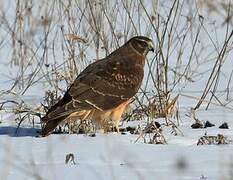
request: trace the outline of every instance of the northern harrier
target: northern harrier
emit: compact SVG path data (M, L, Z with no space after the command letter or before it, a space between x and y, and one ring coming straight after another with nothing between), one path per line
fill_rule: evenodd
M112 120L115 124L117 131L119 132L118 126L122 114L132 98L137 92L141 85L143 79L145 59L148 52L153 50L154 52L152 40L143 36L137 36L132 38L122 46L106 57L95 62L86 67L77 77L60 101L49 109L47 113L42 119L44 126L42 129L42 136L47 136L56 128L59 123L73 116L83 119L89 117L98 123L104 130L107 121Z

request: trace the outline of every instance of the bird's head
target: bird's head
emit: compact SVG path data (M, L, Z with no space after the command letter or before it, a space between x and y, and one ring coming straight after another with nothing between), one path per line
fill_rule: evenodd
M153 42L150 38L143 36L136 36L132 38L131 38L128 43L130 44L130 45L133 49L134 50L138 53L142 55L146 56L149 51L155 52L154 51L154 47Z

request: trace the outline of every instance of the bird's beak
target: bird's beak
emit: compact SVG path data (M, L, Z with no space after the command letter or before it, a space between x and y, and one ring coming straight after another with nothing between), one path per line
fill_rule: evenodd
M154 52L154 44L152 42L148 43L149 52L150 51Z
M150 51L154 52L154 48L152 47L150 47L149 51Z

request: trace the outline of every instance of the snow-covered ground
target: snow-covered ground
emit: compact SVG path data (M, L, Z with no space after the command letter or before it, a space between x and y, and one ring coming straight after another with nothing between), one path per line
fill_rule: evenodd
M232 161L231 157L233 156L232 145L220 146L196 146L195 140L191 139L179 138L173 139L171 144L167 145L151 145L139 143L133 143L136 137L131 135L122 136L114 134L103 135L98 133L96 137L90 137L83 135L78 136L74 135L53 135L47 138L23 137L1 137L1 146L5 146L1 150L1 176L5 179L37 179L89 179L107 179L105 180L114 179L120 180L135 179L144 179L148 180L161 179L175 179L179 180L184 179L200 179L204 177L211 180L218 179L232 179ZM65 164L65 156L69 153L73 153L75 157L76 165L70 164Z
M162 179L166 180L175 179L180 180L184 179L191 180L197 179L224 180L232 179L233 163L233 145L230 140L233 140L233 123L231 118L233 113L229 111L224 112L225 116L218 115L221 111L216 109L213 111L201 112L196 115L199 119L204 121L208 120L216 126L204 129L193 129L189 126L194 122L189 118L183 116L180 128L184 136L180 135L175 136L171 134L171 128L164 128L163 132L168 144L164 145L145 144L142 139L134 143L139 136L130 134L122 135L114 133L105 134L97 133L95 137L91 137L87 135L51 135L45 138L36 137L36 129L22 127L16 136L14 133L16 129L14 125L9 125L9 121L3 120L0 127L0 174L3 179L54 179L58 180L83 179L104 179L108 180L113 179L119 180L128 179L143 179L147 180ZM205 134L212 135L222 134L227 137L230 143L226 145L203 145L197 146L198 139ZM76 165L71 162L67 164L65 162L66 155L70 153L74 154ZM221 129L217 128L224 122L228 122L230 129ZM144 124L141 122L133 122L133 124Z

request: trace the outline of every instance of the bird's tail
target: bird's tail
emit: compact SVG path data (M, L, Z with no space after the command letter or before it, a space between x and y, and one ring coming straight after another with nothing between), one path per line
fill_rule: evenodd
M63 121L72 113L75 111L75 108L73 107L72 98L69 94L70 93L66 93L63 98L50 108L46 114L42 119L42 130L41 135L43 136L47 136Z
M83 119L89 115L90 111L79 109L75 106L72 100L72 98L67 92L62 99L60 101L50 108L46 114L42 119L42 125L43 123L41 135L44 137L44 136L48 136L61 122L73 116L76 118Z
M44 122L44 124L42 128L41 135L44 137L49 135L60 123L66 119L69 115L64 115L66 116L61 116L57 118L50 120L46 119L49 117L46 117L46 116L42 118L42 122Z
M68 119L68 120L72 120L72 118L76 119L80 119L82 120L86 118L90 115L91 111L89 110L72 110L66 111L61 107L48 113L42 118L42 123L45 125L43 125L41 134L43 137L47 136L62 122ZM60 113L57 112L61 111L60 112Z

